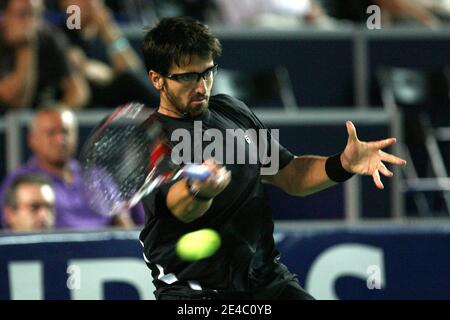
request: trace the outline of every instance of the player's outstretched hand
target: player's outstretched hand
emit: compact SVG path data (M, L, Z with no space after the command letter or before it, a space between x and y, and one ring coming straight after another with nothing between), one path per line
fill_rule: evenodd
M384 187L380 177L380 173L387 177L392 177L393 173L386 167L385 163L388 163L398 165L405 165L406 161L391 154L387 153L382 150L396 143L396 138L390 138L377 141L365 142L358 139L355 126L351 121L347 121L346 124L348 135L348 140L344 151L341 155L341 163L345 170L352 173L363 175L371 175L375 184L379 189L383 189Z

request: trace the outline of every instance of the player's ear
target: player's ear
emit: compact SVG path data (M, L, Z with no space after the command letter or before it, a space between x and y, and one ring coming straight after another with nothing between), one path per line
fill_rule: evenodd
M150 70L148 74L150 80L153 85L156 89L157 90L161 90L163 86L164 82L164 80L162 76L157 72L153 70Z

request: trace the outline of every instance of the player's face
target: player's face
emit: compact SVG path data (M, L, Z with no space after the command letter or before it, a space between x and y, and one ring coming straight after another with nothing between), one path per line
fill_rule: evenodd
M180 113L195 116L202 114L207 110L212 87L215 70L214 63L212 58L203 58L194 56L189 59L185 59L185 63L181 66L174 65L170 68L168 77L163 77L164 83L161 92L161 106L167 108L171 108L176 110ZM200 77L194 73L202 74Z

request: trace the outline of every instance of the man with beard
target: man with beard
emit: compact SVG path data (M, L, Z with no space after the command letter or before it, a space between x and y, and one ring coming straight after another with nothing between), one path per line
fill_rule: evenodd
M260 160L255 163L237 163L232 156L223 162L229 172L219 179L222 166L212 159L201 159L209 141L202 141L201 155L191 154L192 159L200 158L212 173L206 181L191 180L180 178L164 185L143 199L147 222L139 237L144 247L144 258L154 277L156 299L313 299L301 287L296 277L280 261L273 237L274 225L269 202L263 188L263 180L278 187L291 195L306 196L348 179L354 174L371 175L377 188L383 189L380 173L391 178L392 172L385 167L384 162L404 166L405 161L380 150L396 143L394 138L371 142L363 142L358 139L354 125L349 120L346 125L349 137L344 151L331 157L311 156L295 156L278 144L272 143L270 134L266 138L272 160L277 156L279 165L272 174L262 170L268 164L263 161L264 155L254 149L253 154ZM201 23L190 17L163 18L159 24L147 33L144 40L143 49L149 79L160 94L160 104L156 114L169 138L178 129L188 130L195 138L195 129L200 122L204 133L211 129L226 134L227 130L265 130L265 126L243 102L224 94L210 96L214 78L217 71L215 60L221 53L220 41ZM216 230L221 238L222 246L212 256L199 260L188 261L177 255L176 246L178 239L186 233L205 228ZM240 151L250 153L249 148L229 147L224 139L218 139L222 149L237 155ZM235 145L254 145L257 141L245 134ZM200 149L193 147L194 153Z
M36 113L29 129L28 143L33 153L32 158L23 166L17 169L7 177L3 183L0 193L3 202L4 191L16 177L28 173L36 173L43 174L49 177L55 192L55 228L80 229L95 229L107 227L113 225L124 227L132 227L134 224L128 212L113 217L97 212L89 206L88 199L84 190L81 170L78 162L73 157L76 151L78 133L75 116L72 111L49 107L41 109ZM133 216L138 224L143 223L142 210L139 206L134 209Z

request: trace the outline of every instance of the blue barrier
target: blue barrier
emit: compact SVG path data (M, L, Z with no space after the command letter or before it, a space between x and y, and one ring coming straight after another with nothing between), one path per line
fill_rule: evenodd
M298 274L301 284L318 299L450 299L450 229L449 225L417 226L342 227L313 227L310 223L295 227L284 225L276 227L275 237L281 254L281 259L294 273ZM84 233L58 233L34 235L0 236L0 299L153 299L151 277L142 258L142 250L138 240L138 231L103 231Z
M322 228L298 231L283 231L278 246L282 256L282 261L294 272L299 274L301 284L318 299L450 299L450 228L448 222L442 227L432 226L402 226Z

